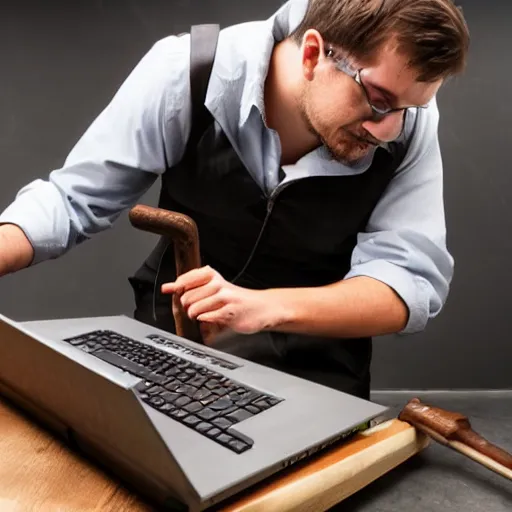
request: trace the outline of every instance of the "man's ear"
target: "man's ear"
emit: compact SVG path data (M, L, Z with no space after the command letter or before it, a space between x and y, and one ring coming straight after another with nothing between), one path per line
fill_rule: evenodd
M323 56L324 50L323 40L319 32L313 29L310 29L304 34L302 46L302 64L304 75L308 80L312 80L314 76L314 71L318 63Z

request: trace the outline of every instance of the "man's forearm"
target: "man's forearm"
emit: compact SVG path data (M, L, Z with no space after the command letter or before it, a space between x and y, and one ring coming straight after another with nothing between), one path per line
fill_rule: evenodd
M277 323L271 326L270 330L331 337L359 337L374 336L398 332L404 328L408 319L408 308L399 296L387 285L377 280L367 277L355 277L332 285L316 288L269 289L264 292L268 294L269 303L274 304L281 313Z
M32 246L25 234L18 226L11 224L0 225L0 276L20 270L30 265L34 256L34 251Z

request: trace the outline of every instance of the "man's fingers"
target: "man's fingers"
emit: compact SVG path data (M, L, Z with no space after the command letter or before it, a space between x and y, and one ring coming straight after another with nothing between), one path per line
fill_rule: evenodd
M235 314L230 304L226 304L214 310L199 314L195 319L201 322L213 323L217 324L221 326L229 326L233 319Z
M198 317L201 315L210 313L215 311L225 306L225 302L218 295L214 295L198 301L189 306L187 310L186 309L188 316L192 319L199 319Z
M181 296L181 302L182 306L186 309L193 304L206 298L216 294L219 290L219 285L212 281L204 285L185 292Z
M202 286L215 277L216 273L210 266L206 266L196 269L194 269L178 277L174 282L164 283L161 287L161 291L163 294L176 293L180 294L188 290Z
M161 293L164 294L177 294L182 295L183 291L176 282L168 282L170 283L166 283L162 284L161 289Z

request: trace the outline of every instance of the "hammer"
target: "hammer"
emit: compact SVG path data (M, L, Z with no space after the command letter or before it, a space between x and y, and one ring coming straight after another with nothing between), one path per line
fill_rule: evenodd
M512 455L504 450L492 444L472 429L468 418L456 412L448 411L422 403L418 398L413 398L403 409L397 417L401 420L407 422L441 444L455 450L512 481ZM196 224L193 219L184 214L144 205L137 205L129 211L129 220L134 227L166 237L174 244L176 276L201 266L199 247L199 237ZM172 301L172 311L175 321L177 335L195 341L202 342L199 322L190 319L182 307L178 297L174 293Z
M163 236L173 243L175 260L176 277L201 266L198 229L194 220L185 214L139 204L133 207L129 212L129 220L135 228ZM203 343L199 322L191 319L184 310L177 294L172 295L172 311L175 323L177 335L197 342Z
M423 403L420 399L414 398L405 406L398 416L400 420L407 422L439 443L464 455L506 478L512 481L512 455L506 451L488 441L478 433L474 431L467 417L459 413L449 411Z

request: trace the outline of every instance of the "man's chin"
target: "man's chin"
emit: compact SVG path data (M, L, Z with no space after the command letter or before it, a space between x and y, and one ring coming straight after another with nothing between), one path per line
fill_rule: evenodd
M374 147L369 144L365 149L359 148L349 148L351 149L343 148L344 149L339 148L335 150L330 147L327 148L332 157L339 162L345 165L350 166L355 166L362 162L365 158L366 159Z

